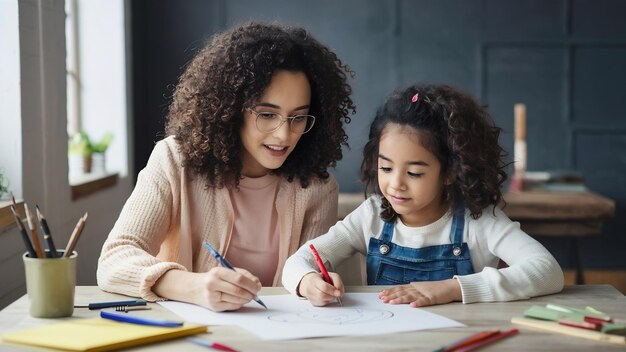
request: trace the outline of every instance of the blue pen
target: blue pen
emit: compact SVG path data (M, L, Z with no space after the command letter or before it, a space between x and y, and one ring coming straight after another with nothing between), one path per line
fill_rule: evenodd
M125 313L124 314L116 313L105 311L101 311L100 316L105 319L108 319L116 321L129 323L143 325L155 326L160 327L178 327L183 325L183 322L174 321L160 320L151 319L143 317L132 316Z
M234 271L235 270L233 266L214 249L209 243L205 241L203 245L216 259L223 267L230 269ZM261 300L258 296L254 296L254 300L261 305L266 309L267 309L267 307Z

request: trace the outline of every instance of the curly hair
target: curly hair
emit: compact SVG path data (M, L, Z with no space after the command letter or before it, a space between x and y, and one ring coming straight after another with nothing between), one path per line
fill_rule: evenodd
M352 90L346 79L354 76L353 71L341 62L335 53L312 37L305 29L274 24L249 23L214 36L197 54L186 67L174 91L167 118L165 130L167 135L175 135L183 161L183 165L207 180L206 187L237 187L241 178L242 162L242 145L239 132L243 124L243 113L245 109L254 105L270 82L274 71L281 69L305 73L311 87L310 114L317 117L312 130L301 136L297 145L282 166L272 173L285 176L290 183L297 177L302 187L306 189L312 177L329 178L328 167L336 167L336 161L342 158L342 145L349 146L342 122L350 123L349 114L355 114L355 106L350 97Z
M381 218L386 221L394 221L397 215L390 204L382 195L377 178L377 167L380 139L384 128L391 123L410 126L418 131L424 147L436 156L441 165L441 177L446 181L442 195L443 200L452 202L463 200L474 219L478 219L482 214L483 209L489 205L498 205L502 200L501 187L507 177L505 170L507 165L504 161L506 154L498 142L501 129L496 126L485 108L479 105L472 97L446 85L431 85L421 86L415 85L406 89L395 91L378 110L370 128L369 139L364 148L361 169L361 179L365 186L365 194L372 190L382 198ZM412 101L417 92L418 100Z

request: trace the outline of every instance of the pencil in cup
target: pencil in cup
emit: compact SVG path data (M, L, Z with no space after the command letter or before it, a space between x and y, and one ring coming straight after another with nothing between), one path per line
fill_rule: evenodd
M17 212L17 210L14 205L11 205L10 208L13 214L16 224L18 227L27 250L30 258L36 258L38 257L36 252L32 245L20 216Z
M218 262L224 267L232 270L235 271L234 267L213 248L208 242L204 241L203 245ZM255 295L253 299L258 303L264 307L266 309L268 308L267 307L258 296Z
M45 241L46 241L49 250L48 255L52 258L57 258L57 252L56 247L53 241L46 219L41 212L37 204L36 207L36 212L43 232Z
M69 257L73 251L85 225L88 215L87 211L82 218L80 218L75 227L71 235L65 251L65 257Z
M35 249L38 258L44 258L45 255L40 242L37 230L32 212L27 203L24 203L24 209L26 214L27 220L28 225L31 232L31 237L33 246Z

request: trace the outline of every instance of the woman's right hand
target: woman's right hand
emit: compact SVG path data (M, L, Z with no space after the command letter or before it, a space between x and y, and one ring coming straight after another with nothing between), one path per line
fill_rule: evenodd
M234 271L230 269L222 267L214 267L207 272L201 274L200 285L198 295L195 303L215 311L237 310L254 298L262 287L260 280L245 269L237 268Z
M330 303L335 302L344 295L344 286L340 276L336 273L332 272L329 274L334 284L334 286L323 280L321 274L315 272L311 272L303 276L298 287L298 294L306 298L315 306L324 306Z
M237 310L250 301L258 293L262 286L259 279L246 270L238 268L234 271L223 267L215 267L204 273L197 273L180 270L170 270L163 274L151 288L154 293L163 298L196 304L210 309L214 311Z

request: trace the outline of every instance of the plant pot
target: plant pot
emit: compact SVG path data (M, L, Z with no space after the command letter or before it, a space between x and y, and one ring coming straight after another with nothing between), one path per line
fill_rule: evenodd
M68 159L68 166L70 175L80 175L90 173L92 165L92 160L91 156L74 155L70 155Z
M91 172L94 173L105 173L106 171L106 161L105 154L103 153L94 153L92 154L91 163Z

